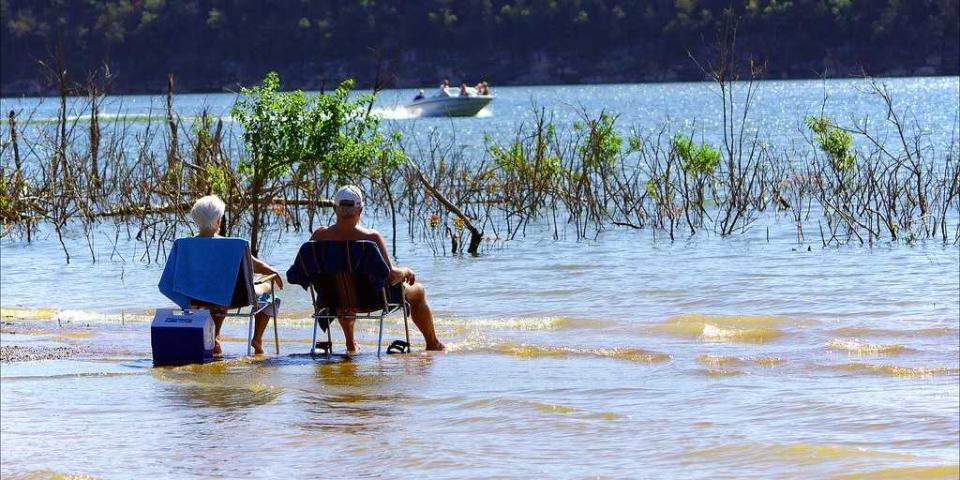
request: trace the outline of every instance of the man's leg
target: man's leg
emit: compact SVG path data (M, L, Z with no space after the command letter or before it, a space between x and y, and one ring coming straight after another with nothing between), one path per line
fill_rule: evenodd
M255 315L253 340L252 338L251 345L254 350L254 354L259 355L264 354L263 345L263 335L269 323L271 317L263 311Z
M337 318L340 324L345 338L346 348L349 354L358 351L355 341L354 333L355 319L352 315L345 315Z
M415 283L413 286L407 285L405 289L405 296L407 301L410 305L412 320L423 335L426 342L426 350L444 350L444 346L439 340L436 335L432 313L426 300L425 289L421 283Z
M264 354L262 337L269 323L270 317L267 313L261 312L255 315L254 332L251 344L256 355ZM259 296L272 290L272 284L270 282L257 284L254 287L255 294L259 297Z
M213 355L222 355L222 348L220 340L220 332L225 319L226 310L211 308L210 313L215 325L215 344L213 348Z

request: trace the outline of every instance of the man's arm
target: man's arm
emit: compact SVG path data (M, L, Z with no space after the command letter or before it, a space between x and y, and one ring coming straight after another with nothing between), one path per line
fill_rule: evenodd
M282 289L283 285L282 277L278 271L266 263L256 257L252 257L253 269L254 273L258 273L266 275L275 274L276 276L275 280L278 286Z
M388 277L388 283L392 284L403 281L407 281L411 286L416 282L415 275L412 269L404 267L394 266L387 252L387 248L384 240L380 234L374 231L372 234L373 239L376 243L385 261L390 269L390 273Z

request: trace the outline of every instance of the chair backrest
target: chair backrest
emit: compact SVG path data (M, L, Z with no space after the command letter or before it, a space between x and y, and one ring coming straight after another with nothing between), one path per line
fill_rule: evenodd
M302 245L293 266L286 272L289 282L315 289L315 306L333 311L349 309L359 312L368 312L385 308L384 289L390 270L377 245L373 241L359 240L355 241L311 241Z
M255 300L252 278L249 243L242 239L232 238L205 238L194 237L177 239L175 242L160 282L160 291L183 307L185 303L236 308L252 304Z

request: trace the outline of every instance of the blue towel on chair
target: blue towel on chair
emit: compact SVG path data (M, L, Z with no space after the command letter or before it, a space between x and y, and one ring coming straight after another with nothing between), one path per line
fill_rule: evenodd
M160 291L175 303L182 308L188 308L192 300L223 306L231 306L238 277L242 273L251 280L249 285L250 291L248 298L252 298L252 273L247 259L249 248L246 240L235 238L213 237L192 237L178 239L174 242L158 285Z

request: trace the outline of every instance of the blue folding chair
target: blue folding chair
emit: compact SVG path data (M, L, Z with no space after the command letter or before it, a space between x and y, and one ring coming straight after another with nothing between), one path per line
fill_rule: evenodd
M252 268L252 259L248 242L244 239L224 237L190 237L175 240L160 281L160 290L183 309L192 308L210 308L227 309L226 317L246 318L248 324L247 355L251 354L251 343L253 332L255 315L272 306L269 315L273 321L276 354L280 353L277 320L279 301L274 294L273 274L255 280ZM227 292L217 303L192 291L185 291L177 285L177 264L188 270L180 274L190 277L192 281L187 285L215 285L214 291ZM225 261L230 265L238 265L235 276L219 276L206 262ZM271 288L268 301L259 302L255 293L255 284L263 283L271 281ZM178 255L184 255L192 260L186 264L179 264ZM198 253L190 255L192 249Z
M408 353L410 349L408 318L410 309L404 297L403 284L388 285L387 281L390 270L377 245L373 241L358 240L354 241L311 241L302 245L293 264L287 272L288 283L299 285L310 291L313 307L313 332L310 354L314 356L324 351L329 359L332 354L331 322L342 316L357 319L379 319L377 357L381 356L383 337L384 319L391 314L401 311L404 321L405 340L396 340L388 346L387 353ZM324 330L327 336L327 342L317 342L317 328Z

